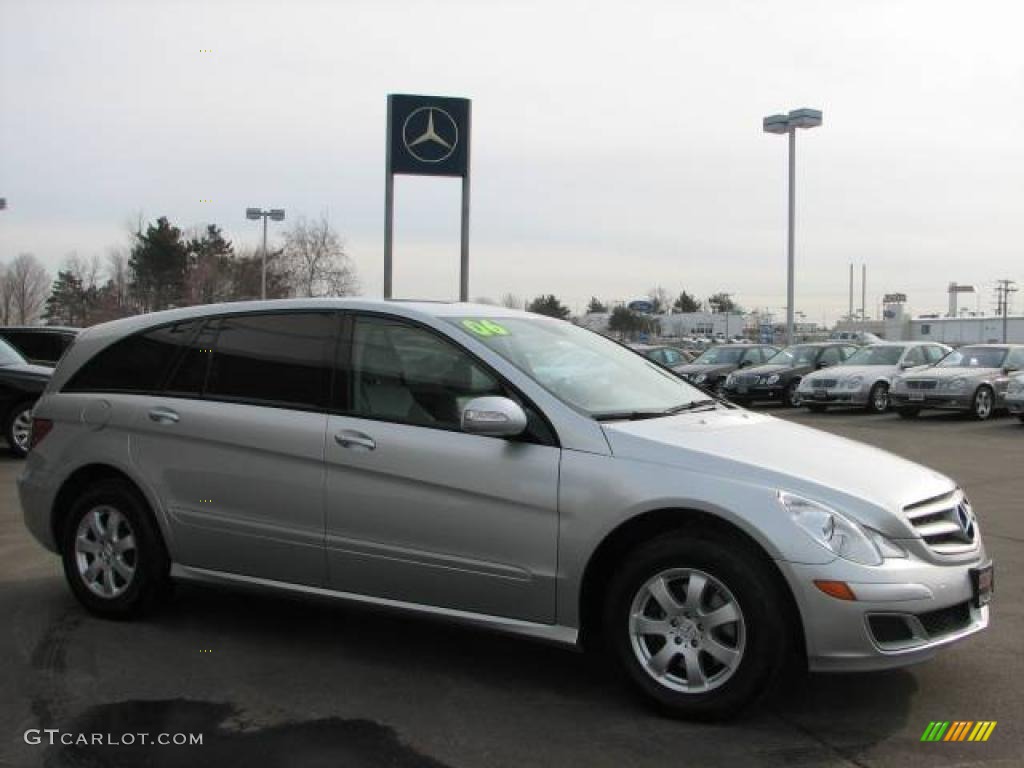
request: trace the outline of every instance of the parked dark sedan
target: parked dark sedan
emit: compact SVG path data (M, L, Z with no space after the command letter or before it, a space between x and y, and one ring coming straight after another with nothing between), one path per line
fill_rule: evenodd
M669 346L661 345L651 345L635 343L627 345L633 350L662 366L674 369L678 366L689 362L691 356L684 350Z
M75 339L80 329L61 326L0 326L0 338L12 345L30 363L49 366L55 366L65 351Z
M31 425L31 411L50 379L54 368L29 364L22 355L7 342L0 340L0 417L5 437L10 450L15 456L22 457L28 454Z
M850 343L823 342L793 345L782 350L763 365L736 371L728 376L722 388L722 393L731 400L738 403L748 403L758 401L778 401L788 406L795 407L801 405L801 398L798 388L802 377L810 372L843 362L859 348Z
M706 350L691 363L672 367L675 372L694 384L703 388L715 390L723 385L728 374L740 368L748 368L761 365L778 353L778 348L766 345L736 344L714 346Z

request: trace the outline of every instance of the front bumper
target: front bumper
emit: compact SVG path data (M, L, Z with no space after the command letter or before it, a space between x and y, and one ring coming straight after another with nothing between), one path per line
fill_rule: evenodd
M891 393L890 398L891 404L895 407L911 407L969 411L972 406L973 393L945 393L934 391L928 391L924 393L911 393L903 391Z
M742 402L763 401L780 401L784 399L785 391L785 385L770 385L740 386L723 386L722 393L729 399Z
M936 565L912 558L885 561L883 566L867 567L839 559L825 566L779 562L797 601L803 623L809 667L812 671L863 671L895 668L923 662L933 657L938 649L955 643L985 629L989 622L989 606L975 607L970 570L987 561L982 548L974 559L954 565ZM840 600L825 594L815 586L814 580L845 581L857 596L855 601Z
M837 389L800 389L799 392L804 404L824 404L858 406L863 406L868 403L869 395L868 390L846 390L835 388Z

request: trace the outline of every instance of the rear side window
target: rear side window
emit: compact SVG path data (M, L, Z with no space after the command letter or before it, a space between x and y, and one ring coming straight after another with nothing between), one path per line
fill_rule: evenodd
M227 317L219 321L205 393L206 398L297 408L320 409L326 406L331 373L331 363L339 320L336 312L263 314Z
M181 350L189 343L199 326L199 321L194 320L161 327L148 332L127 337L102 350L73 375L63 390L69 392L151 392L157 389Z
M194 335L191 342L182 354L163 389L166 394L177 396L200 396L205 386L219 320L214 320L207 323L199 333Z

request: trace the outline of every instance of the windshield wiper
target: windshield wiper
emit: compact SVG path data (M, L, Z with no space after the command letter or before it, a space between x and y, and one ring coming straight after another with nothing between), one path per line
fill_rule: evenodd
M703 399L690 402L659 411L627 411L602 413L594 415L596 421L631 421L664 417L709 406L716 407L717 401L710 399Z

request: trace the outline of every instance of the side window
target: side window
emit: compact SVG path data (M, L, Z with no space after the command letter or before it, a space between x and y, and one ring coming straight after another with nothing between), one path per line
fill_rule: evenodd
M842 348L836 347L828 347L821 354L818 361L820 365L835 365L846 357L841 353Z
M914 366L924 365L926 361L923 347L912 347L904 357L904 363Z
M201 396L205 387L209 366L216 337L216 331L219 324L219 320L213 320L206 323L202 330L194 336L191 342L181 355L179 360L163 388L165 394L177 396Z
M859 347L855 346L847 346L842 348L841 355L841 359L845 360L850 357L858 351Z
M475 397L505 394L502 385L463 351L430 331L398 321L372 317L358 317L355 323L352 346L352 389L353 411L359 416L437 428L456 429L460 427L462 406Z
M924 348L928 359L928 362L933 364L939 362L947 354L947 350L941 347L930 345Z
M665 364L671 366L680 364L680 354L674 350L668 349L664 351L664 360Z
M320 409L326 406L338 319L334 312L297 312L293 313L261 314L223 317L218 322L205 393L206 398L305 409ZM201 369L202 352L198 350L188 374L193 382Z
M50 352L46 343L47 334L16 331L6 333L7 340L26 358L30 360L43 360L50 359Z
M68 392L123 392L136 393L151 392L157 389L179 353L190 340L200 325L200 321L188 321L164 326L148 332L133 335L116 342L98 353L77 371L63 389Z

